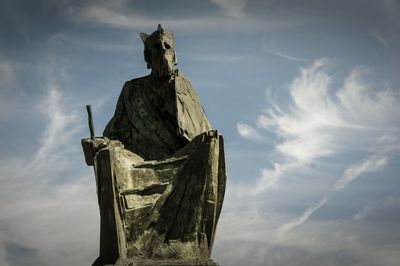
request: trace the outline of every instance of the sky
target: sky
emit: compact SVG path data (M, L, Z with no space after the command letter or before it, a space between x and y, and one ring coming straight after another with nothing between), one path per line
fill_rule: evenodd
M159 23L174 33L179 68L194 84L212 126L224 135L228 180L226 196L217 232L212 258L222 265L290 266L392 266L400 263L400 89L400 2L396 0L369 1L355 0L320 1L314 0L240 0L100 1L1 0L0 8L0 265L13 266L90 265L99 253L99 218L93 169L85 165L80 140L89 136L85 105L92 104L96 136L100 135L113 114L118 96L125 81L147 74L139 32L153 33Z

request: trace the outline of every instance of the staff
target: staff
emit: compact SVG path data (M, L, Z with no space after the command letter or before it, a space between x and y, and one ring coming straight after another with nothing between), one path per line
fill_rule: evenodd
M90 136L91 140L94 140L95 138L94 128L93 123L93 119L92 114L91 105L86 105L86 107L88 115L88 123L90 132Z

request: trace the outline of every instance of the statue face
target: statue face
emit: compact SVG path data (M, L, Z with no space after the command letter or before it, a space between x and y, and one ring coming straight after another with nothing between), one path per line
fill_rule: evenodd
M167 32L159 25L157 30L150 35L150 36L144 33L140 34L143 42L145 46L145 60L147 63L148 68L152 68L152 75L158 78L169 77L173 75L174 70L174 66L177 65L175 52L173 48L174 44L173 32Z

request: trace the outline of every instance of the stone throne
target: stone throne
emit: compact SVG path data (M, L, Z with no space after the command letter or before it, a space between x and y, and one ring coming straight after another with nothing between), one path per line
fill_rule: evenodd
M147 66L151 71L150 75L127 81L123 87L117 103L115 114L106 127L102 138L95 137L91 128L91 138L81 140L87 165L94 166L100 215L100 255L92 265L217 265L210 257L225 192L226 178L223 137L217 131L212 129L197 95L190 81L174 67L177 63L172 32L168 32L159 25L156 31L149 35L140 33L145 49L144 53Z

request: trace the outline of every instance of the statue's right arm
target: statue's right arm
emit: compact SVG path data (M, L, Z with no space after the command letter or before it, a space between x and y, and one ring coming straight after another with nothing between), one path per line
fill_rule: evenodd
M97 152L101 149L107 147L111 139L118 139L119 123L124 115L125 105L124 100L129 81L127 81L124 85L119 96L114 115L107 125L103 133L103 137L97 137L93 140L89 138L85 139L81 141L87 165L94 165L94 158Z
M129 80L124 85L119 96L116 107L114 115L108 123L104 130L103 135L103 136L108 137L112 139L115 139L115 134L117 130L118 126L118 123L121 119L124 113L125 109L125 96L127 92Z

